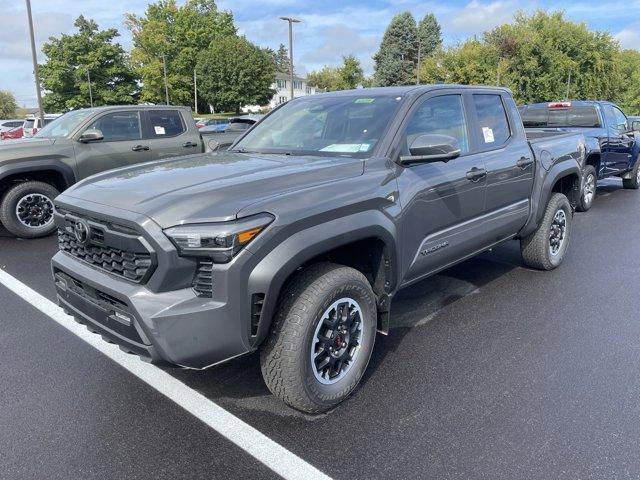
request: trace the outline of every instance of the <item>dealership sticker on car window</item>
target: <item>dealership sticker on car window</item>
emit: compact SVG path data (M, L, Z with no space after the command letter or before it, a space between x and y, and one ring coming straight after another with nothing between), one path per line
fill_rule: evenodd
M482 130L484 138L484 142L487 143L492 143L495 141L493 131L491 128L487 127L483 127Z
M154 130L156 135L165 135L165 128L161 126L154 126Z
M327 152L355 153L361 151L363 145L366 145L368 150L368 144L331 144L321 149L320 151Z

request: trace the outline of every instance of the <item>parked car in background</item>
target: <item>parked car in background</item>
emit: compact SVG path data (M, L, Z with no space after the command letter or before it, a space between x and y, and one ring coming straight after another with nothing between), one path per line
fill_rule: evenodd
M22 123L21 125L10 130L7 130L0 132L0 140L17 139L22 138L23 136L23 132Z
M155 361L202 369L261 348L262 374L269 389L292 407L311 413L325 412L346 398L359 383L369 362L378 330L388 332L391 300L398 290L510 239L519 239L525 265L544 270L556 269L565 257L572 233L573 208L579 200L585 137L580 133L528 140L510 91L500 88L435 85L343 91L296 98L271 112L225 152L214 155L196 155L102 173L67 190L56 199L55 222L59 229L59 251L51 262L59 304L79 321L127 351Z
M640 149L636 134L640 126L636 121L635 127L618 106L610 102L602 101L562 101L526 105L520 108L522 119L529 136L551 136L571 132L581 132L585 137L587 147L585 165L583 171L583 191L577 210L586 211L590 209L595 198L597 181L609 177L621 177L625 189L638 189L640 185Z
M196 126L199 128L217 126L223 131L225 127L229 124L229 118L212 118L210 119L201 119L200 121L196 122Z
M4 132L12 131L19 127L23 127L24 120L22 119L13 119L11 120L0 120L0 134Z
M221 123L205 126L199 129L208 150L214 151L223 149L229 146L250 128L261 119L264 115L251 114L232 118L227 120L227 123Z
M32 115L26 118L23 122L22 129L23 127L23 137L27 137L26 138L34 136L39 130L43 128L41 117ZM49 114L44 116L44 127L62 115L58 114Z
M26 238L38 237L52 233L56 229L53 220L53 199L61 192L78 181L91 175L111 169L149 161L203 152L204 146L188 108L169 106L108 106L72 111L52 121L30 139L0 145L0 222L14 235Z

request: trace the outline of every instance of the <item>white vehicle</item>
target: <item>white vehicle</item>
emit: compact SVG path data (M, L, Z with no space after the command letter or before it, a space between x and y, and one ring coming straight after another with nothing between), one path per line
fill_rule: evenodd
M23 137L31 137L37 133L43 126L41 122L40 116L30 115L23 121ZM61 116L61 114L47 114L44 118L44 126L50 123L54 120Z

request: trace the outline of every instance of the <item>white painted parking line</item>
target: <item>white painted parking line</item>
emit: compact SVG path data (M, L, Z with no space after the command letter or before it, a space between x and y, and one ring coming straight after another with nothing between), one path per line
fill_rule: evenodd
M71 332L177 404L285 479L297 480L320 479L331 479L327 475L215 403L154 365L142 361L135 356L123 352L115 345L103 341L100 336L89 332L84 326L77 323L58 306L0 268L0 283Z

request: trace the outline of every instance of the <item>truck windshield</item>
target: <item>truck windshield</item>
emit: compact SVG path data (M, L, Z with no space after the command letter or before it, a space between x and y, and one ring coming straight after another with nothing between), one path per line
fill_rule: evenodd
M45 126L35 134L36 137L54 138L67 138L88 116L93 113L89 110L78 110L69 112L57 118L49 123L45 122Z
M596 128L601 126L600 118L596 109L594 106L574 106L566 108L550 108L546 106L524 107L522 114L523 125L527 128L560 128L565 127L588 128Z
M358 158L369 157L393 118L402 98L398 96L367 95L365 90L360 95L312 96L300 98L283 106L268 116L258 124L234 147L234 151L258 153L291 154L296 155L344 156Z

